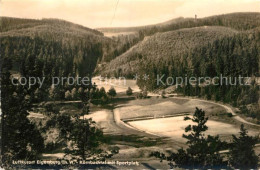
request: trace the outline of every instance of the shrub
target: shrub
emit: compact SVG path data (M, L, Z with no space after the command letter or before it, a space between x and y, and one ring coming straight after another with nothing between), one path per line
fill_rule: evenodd
M130 96L133 94L133 91L129 86L127 90L126 89L126 93L129 97Z
M147 90L145 90L142 92L143 98L147 98L148 97L148 93Z
M232 117L234 115L231 113L227 113L228 118L229 117Z
M65 94L65 99L67 100L71 100L72 99L72 95L70 91L68 89Z
M76 100L78 97L78 93L76 88L73 88L71 92L72 98L74 100Z
M99 91L99 94L100 98L108 96L106 94L105 88L103 87L101 87Z
M137 93L136 96L137 99L142 99L143 98L143 94L140 92L141 93Z
M164 98L165 98L165 95L166 93L164 89L161 93L161 97Z
M114 87L111 87L108 92L107 94L108 94L111 98L116 96L117 95L116 91Z

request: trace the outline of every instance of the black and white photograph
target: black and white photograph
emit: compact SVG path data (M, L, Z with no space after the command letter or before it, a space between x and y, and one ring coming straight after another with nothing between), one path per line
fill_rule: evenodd
M0 169L89 169L106 170L115 169L126 170L211 169L236 169L247 170L260 168L260 0L0 0L0 165Z

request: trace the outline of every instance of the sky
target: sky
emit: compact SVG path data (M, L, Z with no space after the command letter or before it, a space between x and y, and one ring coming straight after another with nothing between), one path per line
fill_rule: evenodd
M162 22L179 17L194 17L196 15L200 18L208 16L236 12L260 12L260 0L0 0L0 15L3 16L38 19L45 18L55 18L62 19L86 26L91 28L110 27L117 27L136 26L154 24Z

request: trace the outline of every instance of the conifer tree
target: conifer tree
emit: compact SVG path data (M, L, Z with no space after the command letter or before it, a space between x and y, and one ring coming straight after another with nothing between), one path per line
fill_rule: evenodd
M248 133L243 124L242 124L240 129L240 133L239 137L235 137L237 136L233 135L233 141L231 145L229 160L231 166L236 169L257 169L259 159L254 150L254 146L259 140L259 138L258 137L254 137L248 136Z

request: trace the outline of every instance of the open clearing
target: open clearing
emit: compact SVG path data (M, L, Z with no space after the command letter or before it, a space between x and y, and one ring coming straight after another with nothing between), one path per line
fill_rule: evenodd
M126 80L126 83L102 81L97 77L93 79L98 88L104 87L107 91L113 86L116 90L118 94L114 101L106 106L97 106L93 105L91 108L91 114L83 116L86 118L92 118L103 131L109 140L107 141L110 146L117 146L120 148L119 153L112 157L113 160L135 160L141 162L143 168L152 167L159 167L163 166L168 167L167 162L160 163L158 159L149 157L151 152L156 151L164 152L175 151L181 147L186 147L185 140L182 135L185 131L185 127L193 123L190 121L183 121L184 115L192 115L197 107L204 110L209 118L207 125L209 128L206 134L215 135L219 135L222 140L230 141L232 134L238 135L240 124L244 122L239 120L236 115L229 117L227 113L233 112L229 106L213 102L183 97L170 97L162 98L155 94L148 94L151 96L146 99L136 99L133 97L126 96L125 92L128 87L130 87L136 92L140 91L134 80ZM259 127L246 124L246 128L248 129L250 135L259 135ZM58 158L60 153L56 153L43 155L45 158L48 157ZM31 117L40 117L40 115L33 113L35 114L30 114ZM63 108L69 110L74 109L67 106ZM259 148L256 148L257 153L259 153Z
M203 109L207 114L208 115L210 115L218 113L226 113L225 109L219 106L212 104L206 104L203 102L190 100L188 99L166 98L165 99L154 97L152 97L148 99L137 100L133 100L128 103L127 104L118 106L119 107L114 110L120 112L120 116L122 120L127 119L139 117L146 117L150 116L156 118L156 117L160 117L166 115L174 115L182 113L184 114L186 113L190 114L194 113L196 107Z
M218 105L211 103L206 103L202 101L198 101L189 99L167 98L163 98L151 97L151 98L139 100L132 100L124 104L117 105L115 109L98 111L88 116L93 118L105 132L103 133L114 134L126 134L148 135L146 134L154 135L158 137L166 137L173 141L177 141L184 144L186 142L182 137L185 127L193 123L190 121L183 121L184 117L182 114L192 115L194 112L196 107L203 109L209 118L207 125L209 128L206 134L215 135L219 135L222 139L226 140L230 139L232 134L238 135L240 122L234 122L234 118L226 116L226 109ZM249 130L249 134L253 135L257 135L259 134L258 130L253 128ZM214 117L218 117L218 119L214 119ZM142 118L141 120L137 120L138 118Z
M96 84L98 88L104 87L107 92L111 87L113 87L115 88L117 93L123 92L124 94L128 88L129 87L131 87L134 93L135 92L139 92L140 90L138 86L136 84L136 80L122 79L114 79L110 78L106 79L105 77L101 78L102 77L94 77L93 79L92 77L92 82Z
M189 121L184 121L182 115L192 115L197 107L204 110L209 118L207 124L209 128L206 134L219 135L224 139L230 139L232 134L238 134L241 121L237 120L236 116L230 117L226 115L230 111L229 107L217 103L205 101L198 99L194 100L194 99L174 97L162 98L157 96L153 96L146 99L139 99L131 100L118 104L116 102L113 109L107 109L96 112L88 116L93 118L104 131L105 133L114 134L131 134L135 133L141 135L153 134L157 136L166 137L172 140L184 143L182 136L185 127L192 123ZM126 80L126 84L116 82L117 86L114 86L117 92L122 94L126 92L127 87L131 87L136 92L140 91L135 80ZM104 86L107 91L114 84L106 80L100 81L99 77L92 78L99 88ZM250 128L248 127L250 134L255 135L259 134L259 127ZM136 128L136 131L132 130Z
M184 133L185 129L189 124L194 124L190 121L184 121L184 116L181 116L177 117L163 118L147 120L135 121L128 122L131 126L135 127L144 131L147 132L153 133L163 137L169 137L173 139L184 143L186 139L182 138L182 134ZM236 126L232 125L233 124L224 123L217 121L210 120L206 123L209 128L207 132L206 131L206 135L210 134L211 135L218 135L223 138L228 137L233 134L238 134L239 130Z
M104 34L104 36L109 37L114 37L126 35L137 34L134 32L103 32Z

